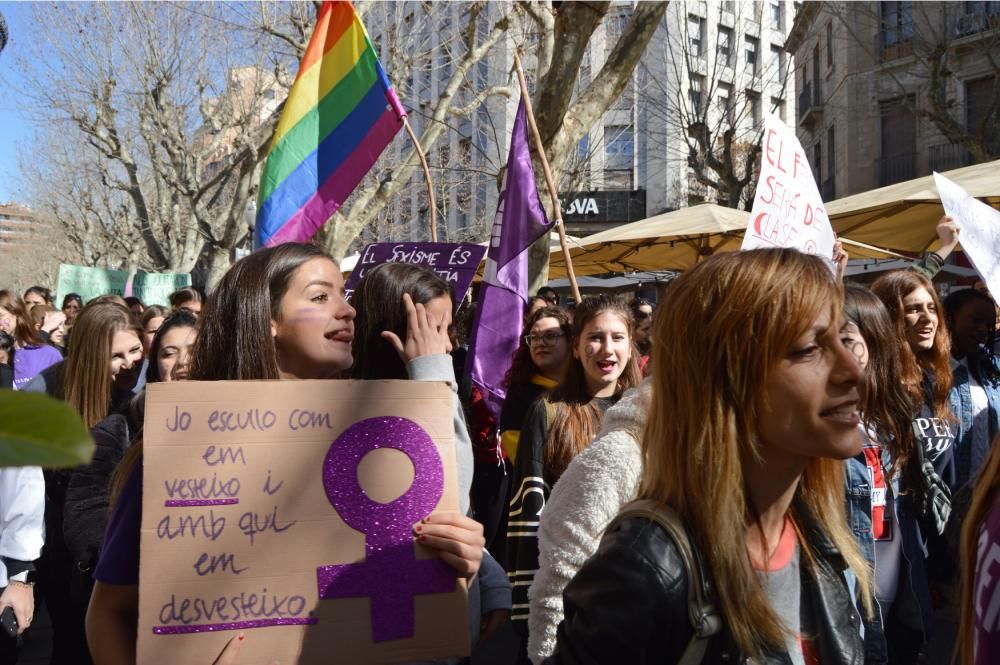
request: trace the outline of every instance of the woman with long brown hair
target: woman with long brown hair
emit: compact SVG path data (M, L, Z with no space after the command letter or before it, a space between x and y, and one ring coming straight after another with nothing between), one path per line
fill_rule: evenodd
M572 459L592 442L602 426L604 413L628 389L638 385L640 377L632 340L632 318L627 306L617 299L602 295L583 299L575 308L569 342L572 359L561 384L537 400L528 411L521 429L511 486L513 491L508 521L506 561L508 573L514 588L512 620L524 643L523 654L527 655L527 590L538 568L538 546L537 535L539 519L552 488Z
M676 663L695 641L705 650L701 663L773 658L780 662L862 663L864 646L845 571L853 570L862 599L870 595L870 572L844 518L843 460L861 452L858 417L860 368L840 339L842 296L827 261L784 248L714 255L674 281L658 311L654 328L652 401L642 443L644 467L638 496L660 511L673 511L692 549L703 591L721 613L722 629L713 633L691 623L689 595L692 573L682 557L680 546L658 520L637 516L616 520L608 529L596 554L584 565L564 591L565 618L559 628L553 663Z
M873 283L871 289L882 301L892 317L901 346L903 369L902 378L914 404L913 427L927 459L932 463L936 473L952 490L956 489L957 478L952 447L955 439L955 419L949 406L949 396L952 386L952 375L950 363L951 339L945 322L942 304L931 282L918 272L907 270L896 270L883 275ZM943 531L943 522L937 525Z

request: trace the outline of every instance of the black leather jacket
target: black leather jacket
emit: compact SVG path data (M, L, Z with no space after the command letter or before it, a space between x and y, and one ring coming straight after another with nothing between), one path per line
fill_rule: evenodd
M675 543L660 526L644 517L624 520L606 533L595 555L586 562L564 590L564 619L559 627L555 654L545 661L547 665L648 664L663 665L677 663L694 633L688 617L687 576ZM864 661L864 649L858 616L843 573L847 565L830 540L819 529L807 524L804 530L816 557L814 567L802 560L802 588L809 596L817 633L815 641L822 665L861 665ZM702 663L750 663L739 651L724 625L721 632L710 638ZM791 663L789 656L780 652L755 663ZM705 580L706 589L710 591L710 582Z

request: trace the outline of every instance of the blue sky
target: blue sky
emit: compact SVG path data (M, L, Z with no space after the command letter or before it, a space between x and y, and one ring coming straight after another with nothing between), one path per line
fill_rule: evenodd
M15 56L25 33L25 22L28 8L26 3L0 2L0 10L3 14L8 26L9 40L5 49L0 55L0 203L14 200L23 201L17 155L18 146L29 146L33 136L33 127L26 109L19 99L24 80L15 69Z

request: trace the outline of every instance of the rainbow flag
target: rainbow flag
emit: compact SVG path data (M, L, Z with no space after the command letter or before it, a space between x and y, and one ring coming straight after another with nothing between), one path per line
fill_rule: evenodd
M254 247L308 241L349 196L402 126L406 114L377 58L365 28L349 1L326 1L322 5L313 34L286 102L270 148L260 185Z

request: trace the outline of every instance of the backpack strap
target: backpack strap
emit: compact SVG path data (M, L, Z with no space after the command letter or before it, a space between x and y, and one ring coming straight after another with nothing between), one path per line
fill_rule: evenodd
M708 596L709 589L704 585L704 577L700 560L687 535L687 531L674 510L656 501L645 499L634 501L626 505L612 521L608 529L625 519L638 517L648 519L660 525L667 533L676 545L687 575L688 585L688 610L689 620L694 632L677 665L697 665L702 662L708 645L709 638L720 632L722 627L722 614Z

